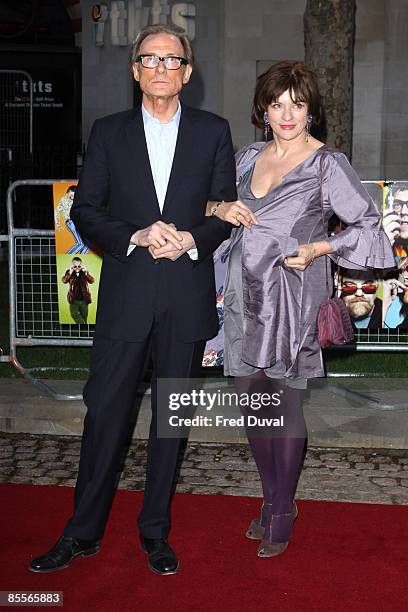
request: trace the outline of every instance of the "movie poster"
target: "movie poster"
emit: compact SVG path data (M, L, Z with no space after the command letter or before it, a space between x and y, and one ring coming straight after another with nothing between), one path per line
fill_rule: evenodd
M54 182L53 187L54 215L58 289L59 319L61 324L94 324L96 319L97 298L102 260L100 256L92 250L80 236L70 216L70 210L72 205L76 187L76 183L62 182Z
M392 245L397 268L396 272L383 281L383 326L387 329L395 329L408 330L408 181L399 181L391 183L384 187L383 198L383 227Z
M350 315L353 326L356 330L377 330L382 328L383 322L383 280L372 270L363 270L359 271L350 269L338 268L334 270L334 283L335 295L343 300L347 307ZM384 181L363 181L363 185L380 212L382 212L383 206L383 197ZM340 231L345 228L344 224L337 229Z

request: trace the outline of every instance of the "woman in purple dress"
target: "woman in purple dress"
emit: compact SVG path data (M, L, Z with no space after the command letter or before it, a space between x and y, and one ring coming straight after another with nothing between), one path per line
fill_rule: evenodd
M237 392L248 394L267 392L270 397L279 397L279 412L284 418L284 426L253 429L247 426L248 437L261 479L264 499L259 517L252 521L246 533L248 538L261 540L257 556L268 557L279 555L287 548L297 511L294 497L306 447L307 434L302 405L304 392L309 378L324 376L322 356L317 337L317 316L320 305L327 298L326 269L331 279L329 257L339 265L349 269L384 268L395 266L391 246L381 227L381 216L343 153L331 149L310 134L310 127L320 119L320 98L315 74L301 62L285 61L272 66L257 79L251 122L273 135L272 141L257 142L243 148L236 154L239 201L232 203L209 203L207 211L236 226L231 237L228 270L224 294L224 370L226 375L234 376ZM327 222L334 213L348 226L345 230L328 239ZM272 407L263 409L264 414L276 412Z

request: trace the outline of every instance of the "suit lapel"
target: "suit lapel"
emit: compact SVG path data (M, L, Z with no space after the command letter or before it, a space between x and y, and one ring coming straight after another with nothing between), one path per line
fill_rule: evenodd
M168 212L177 200L177 192L185 174L186 164L187 160L194 158L194 150L198 144L194 140L194 119L193 114L189 108L181 105L181 113L176 144L174 156L163 208L163 213Z
M159 215L161 215L151 169L145 135L141 107L135 111L134 117L130 120L125 129L126 137L130 152L134 174L132 178L136 178L139 191L142 191L142 196L147 205L154 207Z

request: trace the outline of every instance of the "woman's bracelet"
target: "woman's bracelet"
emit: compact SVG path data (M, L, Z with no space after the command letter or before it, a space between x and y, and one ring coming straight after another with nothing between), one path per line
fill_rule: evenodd
M215 216L215 214L218 209L218 207L225 201L218 201L213 207L211 211L211 216Z

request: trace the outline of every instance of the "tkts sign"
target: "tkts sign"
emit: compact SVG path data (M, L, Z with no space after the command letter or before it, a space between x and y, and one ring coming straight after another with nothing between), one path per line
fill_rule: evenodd
M191 40L195 38L195 22L196 8L194 4L185 2L172 4L165 0L152 0L150 7L143 6L143 0L112 0L108 3L94 4L92 8L92 19L95 25L95 46L103 46L105 42L105 24L109 19L110 25L110 44L117 46L126 46L131 44L141 29L149 23L154 24L166 24L170 21L185 30Z

